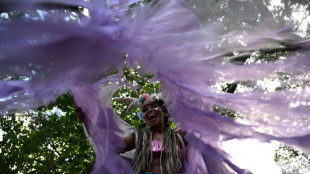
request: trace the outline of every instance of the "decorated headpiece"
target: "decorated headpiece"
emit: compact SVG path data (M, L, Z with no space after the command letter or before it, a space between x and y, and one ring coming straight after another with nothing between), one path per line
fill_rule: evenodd
M147 93L143 93L137 100L137 98L127 97L122 98L120 97L115 97L116 100L124 102L130 102L130 103L127 109L127 112L129 112L134 108L140 108L141 112L143 108L146 105L153 103L155 101L165 101L161 98L160 94L152 93L151 95ZM142 118L142 113L140 112L139 111L138 116L141 120Z

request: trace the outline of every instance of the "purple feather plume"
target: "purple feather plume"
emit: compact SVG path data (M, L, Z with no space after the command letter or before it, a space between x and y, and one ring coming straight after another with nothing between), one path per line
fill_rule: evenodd
M80 16L78 20L70 20L70 13L60 10L47 12L43 20L37 20L25 17L0 22L0 75L19 75L25 78L12 81L4 80L0 81L0 97L5 99L0 102L0 112L12 109L31 109L55 99L55 96L71 90L78 106L82 107L87 116L85 124L96 145L97 151L95 173L132 173L129 164L117 155L117 149L124 146L120 135L121 131L117 124L113 111L107 102L110 98L100 99L100 85L110 81L121 81L121 75L110 77L109 72L116 69L121 70L123 65L123 55L128 52L127 64L132 67L140 64L144 73L156 72L154 79L162 82L162 92L167 98L169 109L173 111L172 117L181 124L182 129L188 132L185 139L189 142L188 159L185 163L187 173L226 173L233 171L240 173L251 173L233 164L226 153L220 150L219 142L235 139L255 139L263 142L280 141L306 150L310 150L310 122L309 117L310 105L309 69L310 65L309 39L303 39L294 35L288 27L276 24L266 12L264 21L250 28L227 31L224 26L211 22L202 22L204 18L188 4L181 0L160 0L154 4L137 5L131 8L127 6L140 1L113 0L107 1L96 0L88 2L80 0L42 0L38 1L4 1L10 9L25 10L34 10L41 7L42 3L60 3L64 5L86 7L90 16ZM257 50L283 49L285 46L298 53L292 53L283 58L267 62L238 62L238 55L248 55ZM249 87L247 92L227 93L212 87L218 82L236 82ZM248 124L243 124L233 119L222 116L212 110L219 105L243 115ZM281 89L268 93L262 88L256 85L258 81L266 78L279 79ZM255 1L259 8L262 1ZM281 74L286 74L289 80L285 79ZM261 129L272 130L272 134ZM294 87L287 87L293 84L299 84Z

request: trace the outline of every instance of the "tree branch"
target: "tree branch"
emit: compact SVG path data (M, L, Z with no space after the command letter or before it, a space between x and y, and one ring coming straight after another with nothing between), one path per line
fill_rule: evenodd
M17 11L22 11L29 10L29 8L33 8L34 7L33 4L29 5L31 3L27 2L21 2L4 0L3 2L0 2L0 13L6 12ZM77 14L81 14L81 10L80 10L82 7L75 5L58 2L40 2L35 4L36 9L48 9L46 10L53 9L65 9L76 12L80 12Z
M54 144L50 141L50 144L53 149L54 152L59 156L61 156Z
M275 41L284 47L266 48L250 50L239 50L239 54L234 56L234 53L232 52L228 52L223 54L216 57L215 58L225 57L229 57L231 62L238 64L243 64L251 55L254 51L258 51L262 54L268 54L280 52L290 51L305 50L309 49L310 45L310 39L305 39L307 40L295 41L288 40L284 41Z

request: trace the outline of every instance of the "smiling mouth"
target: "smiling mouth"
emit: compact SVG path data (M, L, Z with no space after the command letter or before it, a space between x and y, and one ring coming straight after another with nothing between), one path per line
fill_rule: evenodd
M154 121L157 117L157 115L155 114L150 114L149 117L150 121Z

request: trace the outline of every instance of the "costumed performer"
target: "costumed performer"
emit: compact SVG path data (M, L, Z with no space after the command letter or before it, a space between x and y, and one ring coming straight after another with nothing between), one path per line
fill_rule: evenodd
M166 104L159 94L151 94L143 93L139 99L131 98L114 98L117 100L127 102L131 102L127 109L128 113L132 109L136 107L140 108L141 112L138 113L139 118L144 120L147 126L142 130L134 132L133 134L123 139L126 146L120 152L121 153L135 149L135 154L132 163L132 168L135 174L180 174L184 169L183 163L185 158L185 145L187 144L184 138L186 132L171 128L168 120L169 116ZM76 112L80 120L85 115L81 108L77 107Z

